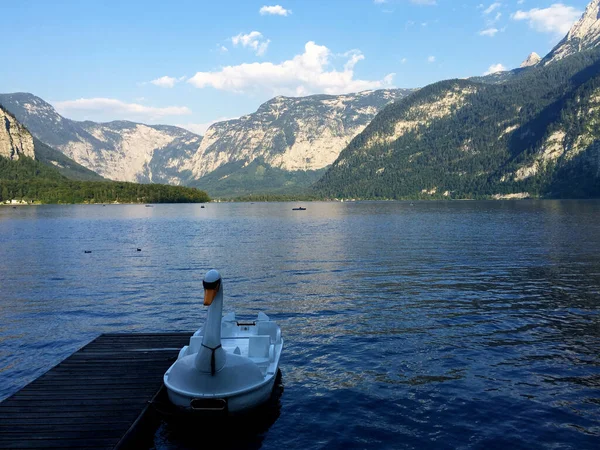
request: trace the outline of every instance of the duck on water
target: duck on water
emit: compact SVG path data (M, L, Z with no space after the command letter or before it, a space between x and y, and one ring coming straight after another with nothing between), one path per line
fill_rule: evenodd
M189 343L180 350L178 358L164 375L164 382L170 402L182 411L224 411L230 413L236 413L246 411L261 405L270 399L279 370L279 361L283 345L280 327L265 314L259 311L257 319L249 322L237 321L234 312L222 316L223 302L223 284L220 272L211 269L205 276L203 281L204 293L204 305L209 307L204 327L197 330L190 339Z

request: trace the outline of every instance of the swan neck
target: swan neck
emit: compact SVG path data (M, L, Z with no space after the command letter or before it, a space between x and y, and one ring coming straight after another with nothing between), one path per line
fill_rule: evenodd
M209 306L206 320L204 328L203 339L202 344L209 348L214 348L221 345L221 325L223 302L223 288L221 287L211 305Z

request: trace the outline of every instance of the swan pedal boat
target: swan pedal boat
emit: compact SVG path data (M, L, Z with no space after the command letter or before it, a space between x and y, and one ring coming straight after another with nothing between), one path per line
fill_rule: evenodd
M259 312L255 320L244 322L236 320L235 313L231 312L222 317L223 297L223 288L220 274L215 269L206 273L203 283L205 292L204 305L209 307L204 327L197 330L190 339L189 344L182 348L175 363L165 372L163 381L166 388L170 402L185 412L219 412L236 413L249 410L268 401L273 391L283 344L280 327L263 312Z

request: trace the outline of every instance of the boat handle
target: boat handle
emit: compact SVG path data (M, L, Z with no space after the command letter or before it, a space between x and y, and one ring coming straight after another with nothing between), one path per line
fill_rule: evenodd
M197 411L224 411L227 407L227 401L224 399L211 399L199 398L195 398L190 401L190 406L192 410Z

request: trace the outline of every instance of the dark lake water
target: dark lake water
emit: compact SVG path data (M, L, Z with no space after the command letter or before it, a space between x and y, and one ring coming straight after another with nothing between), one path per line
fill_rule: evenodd
M278 449L346 448L483 449L493 448L600 449L600 201L452 202L424 202L306 203L307 211L292 211L293 203L170 205L53 206L0 208L0 401L103 332L193 331L202 324L207 311L201 306L202 276L211 268L219 269L224 279L224 310L249 318L262 310L279 322L285 342L280 366L285 389L273 420L264 426L225 433L223 447ZM193 447L188 440L162 425L155 435L155 447L169 449Z

